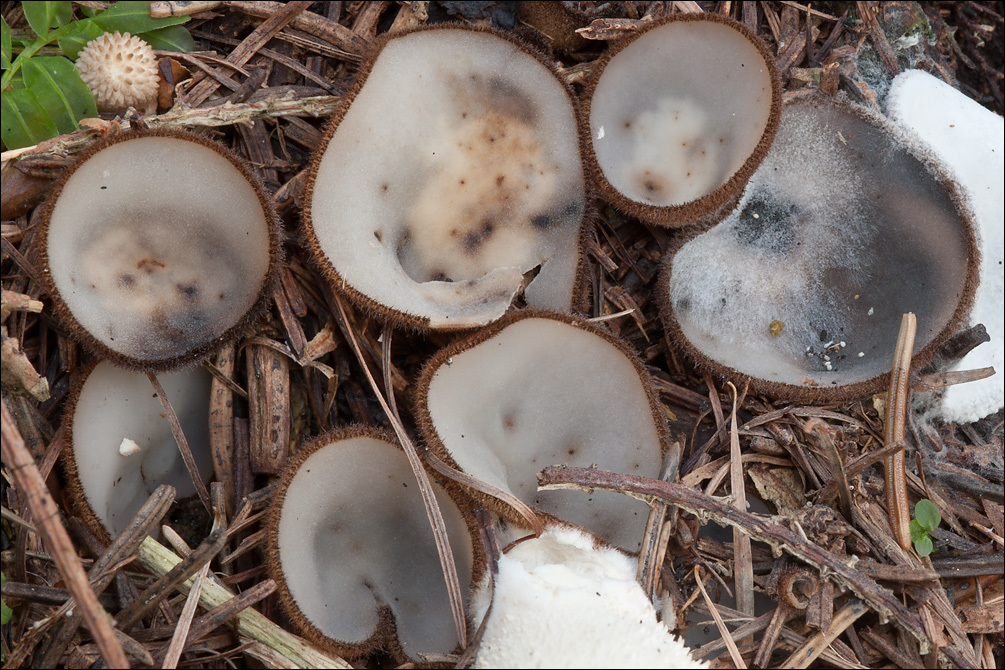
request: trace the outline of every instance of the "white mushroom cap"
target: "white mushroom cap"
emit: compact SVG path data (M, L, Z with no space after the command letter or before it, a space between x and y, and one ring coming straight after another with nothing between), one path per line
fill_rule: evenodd
M315 160L313 182L306 197L305 216L314 254L336 288L386 316L416 327L457 328L481 325L501 316L523 284L525 273L542 266L525 291L528 305L569 311L579 262L578 240L585 209L584 183L575 110L569 91L549 68L515 41L492 32L452 27L440 27L393 35L364 71L348 106L329 128L323 151ZM397 110L389 123L388 110Z
M725 221L682 245L665 267L660 292L668 301L662 315L675 340L700 360L728 376L747 376L760 390L793 399L836 400L874 392L884 384L880 377L889 371L902 313L913 312L918 316L917 362L930 357L937 342L947 338L968 309L975 286L975 239L969 215L953 189L932 165L919 159L887 121L858 107L817 98L788 104L771 151L750 182L740 205Z
M598 180L606 196L617 206L647 221L665 224L684 224L707 217L737 195L770 143L777 121L780 102L780 85L770 54L758 38L741 25L717 15L687 14L645 28L616 44L598 63L597 73L588 91L589 107L586 112L592 143L587 158L599 168Z
M105 33L85 45L78 55L76 66L83 80L94 96L99 111L124 111L131 106L142 112L156 106L157 93L160 80L155 55L151 46L138 37L116 31L112 33Z
M418 660L418 653L451 653L458 644L440 562L421 496L406 457L390 436L373 429L352 428L319 438L304 448L288 468L278 489L269 528L270 568L280 588L283 603L294 622L308 637L345 655L359 655L383 643L400 659ZM473 558L471 539L462 513L439 486L433 485L446 524L462 588L471 584Z
M635 579L637 562L613 549L594 546L594 541L579 530L552 526L537 538L520 543L500 558L493 588L482 587L473 598L476 622L485 616L491 596L491 608L473 667L484 668L708 668L707 664L693 660L689 649L657 619L655 610Z
M159 400L145 374L123 369L103 360L94 367L75 390L68 409L68 446L64 452L72 491L82 509L83 515L94 527L94 520L111 536L118 534L157 487L164 483L175 487L179 498L194 495L195 489ZM209 439L209 401L211 377L204 368L197 366L157 376L179 419L200 474L207 482L214 472Z
M268 281L280 250L272 205L247 168L221 146L194 135L163 130L113 136L91 148L57 185L44 210L43 260L60 315L89 347L123 364L164 368L201 355L241 327L264 306Z
M948 387L935 412L943 421L972 422L1000 410L1005 402L1005 323L1002 305L1005 294L1005 276L1002 271L1005 254L1005 120L946 83L921 70L908 70L894 78L887 100L888 113L893 121L906 130L915 142L933 152L935 158L953 177L969 199L980 234L981 252L981 277L969 323L983 323L991 339L965 356L954 368L960 371L994 366L996 374L990 378Z
M426 443L443 458L450 459L466 473L509 492L531 506L563 520L580 525L608 542L629 550L636 550L645 530L648 506L636 500L609 492L597 491L586 499L571 490L538 492L536 474L546 466L560 464L587 467L596 463L601 469L658 478L666 432L665 420L641 364L622 343L599 329L557 314L519 312L510 315L467 340L442 350L423 370L419 383L418 418ZM509 508L496 506L505 515Z

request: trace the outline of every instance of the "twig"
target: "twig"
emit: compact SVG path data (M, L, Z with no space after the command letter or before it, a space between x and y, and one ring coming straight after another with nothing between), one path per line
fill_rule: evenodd
M919 617L908 609L895 597L859 571L849 566L834 555L766 517L738 510L716 498L680 485L636 476L585 468L549 466L538 475L539 490L571 489L582 490L597 489L615 491L646 502L659 499L702 517L709 518L722 525L741 526L753 539L767 543L777 550L785 551L817 568L847 587L883 616L894 621L917 640L927 653L929 642Z
M713 617L721 637L725 643L734 664L737 669L744 669L747 667L742 658L729 630L725 625L723 620L716 607L708 595L704 587L699 570L701 565L694 565L694 576L697 587L705 600L707 608Z
M408 436L399 417L393 412L371 372L338 295L325 291L325 298L330 300L330 307L350 345L378 401L390 422L408 459L416 479L429 520L440 559L460 647L464 649L467 645L467 630L459 577L443 518L431 484L414 445ZM385 371L391 367L385 364Z
M227 535L225 529L217 528L192 553L159 578L142 593L140 597L119 613L117 620L120 628L126 630L149 613L180 584L200 570L203 565L214 557L226 543Z
M753 585L753 569L750 538L740 527L734 526L733 531L734 577L736 596L736 609L753 617L755 610ZM735 386L729 381L728 383L733 399L729 425L730 445L730 489L734 506L741 511L746 511L747 505L736 415L738 405L740 401Z
M859 600L852 600L834 615L830 626L810 637L779 667L784 668L805 668L810 666L833 641L867 611L865 604Z
M903 550L910 551L912 546L910 535L910 511L907 490L904 445L905 429L908 403L910 395L910 367L917 326L916 316L912 313L906 313L903 317L895 351L886 408L884 427L884 440L886 447L895 445L901 448L885 459L885 490L887 510L894 537Z
M279 652L297 666L307 668L340 668L348 670L351 666L342 659L323 654L298 637L288 633L255 609L245 609L236 615L239 634L256 640ZM148 536L139 547L138 562L156 575L166 575L182 562L181 558ZM199 603L203 607L212 610L235 598L234 594L211 577L203 585ZM188 579L178 584L177 589L187 594L195 579Z
M146 373L153 387L171 428L172 433L179 449L180 454L198 495L206 510L212 514L212 505L209 494L194 458L177 415L172 406L163 387L154 373Z
M210 568L210 560L207 560L197 574L193 584L188 594L174 634L168 647L163 663L162 668L176 668L188 638L193 618L198 605L201 592Z
M48 550L80 610L108 667L128 667L128 661L120 643L114 633L109 615L100 604L59 516L59 510L37 468L35 463L7 408L5 400L0 399L1 416L0 431L2 438L2 459L8 466L16 487L22 491L45 546Z

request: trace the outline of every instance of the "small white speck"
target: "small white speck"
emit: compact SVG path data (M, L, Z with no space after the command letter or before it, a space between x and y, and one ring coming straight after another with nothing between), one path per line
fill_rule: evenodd
M826 361L825 361L824 365L826 370L829 371L833 370L832 369L832 366L830 362Z
M861 358L865 356L864 352L859 351L857 355L860 359Z
M842 348L846 347L846 343L845 341L841 341L840 343L839 341L839 346Z
M142 448L136 442L128 438L123 438L118 448L118 450L121 456L127 457L140 452Z
M874 308L870 307L867 313L870 317L871 316L874 314Z
M839 139L843 144L847 144L847 142L840 131L839 130L837 134Z
M760 219L759 214L755 213L753 213L752 216L755 219Z
M600 126L597 132L597 136L596 139L599 140L604 138L605 134L605 130L603 126Z
M823 359L825 362L830 361L830 357L824 354Z

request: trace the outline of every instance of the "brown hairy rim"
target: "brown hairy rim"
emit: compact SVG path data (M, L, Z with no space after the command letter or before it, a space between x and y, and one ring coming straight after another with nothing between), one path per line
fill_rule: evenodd
M322 138L311 158L305 181L301 220L310 256L314 266L328 283L333 292L345 295L366 314L391 323L395 326L422 333L430 332L429 319L385 306L359 291L344 279L328 260L317 238L312 212L312 202L319 165L327 147L356 97L362 89L384 47L393 39L415 33L442 30L462 30L493 35L513 44L545 66L561 84L572 106L577 125L580 154L584 170L584 200L586 208L580 225L577 268L572 303L574 308L585 303L584 288L589 282L585 281L587 270L583 256L583 241L587 230L586 221L591 217L592 183L583 157L589 144L589 133L583 128L578 100L569 84L563 79L554 63L539 49L515 35L484 26L448 22L437 24L416 26L379 36L368 51L352 86L327 124ZM453 329L447 328L436 329L445 332L453 330L464 332L478 328L478 326L464 326Z
M46 291L53 299L53 309L57 322L88 350L101 358L110 360L118 366L144 372L160 372L178 369L190 363L206 359L224 345L246 331L267 311L278 280L278 270L284 259L280 233L281 226L270 197L261 181L242 159L221 144L197 134L173 129L160 128L145 130L130 130L98 140L80 155L70 167L63 171L41 209L41 225L37 238L36 247ZM50 274L47 241L51 216L58 198L71 175L91 157L104 149L116 144L145 137L165 137L193 142L215 151L233 165L251 185L256 194L268 226L269 248L269 264L262 288L256 301L237 323L215 338L184 353L164 359L144 360L132 358L109 348L81 326L75 319L56 288Z
M453 468L462 471L440 439L429 412L428 396L430 383L439 368L451 358L492 338L508 326L523 319L538 318L562 322L600 337L612 345L630 361L638 376L649 403L650 412L658 434L661 454L665 455L669 449L670 435L666 420L658 394L637 354L622 340L584 318L547 310L524 309L510 313L466 338L453 342L436 353L423 367L418 378L414 411L418 428L427 447L436 457ZM526 523L521 515L503 501L453 481L450 486L461 489L487 508L509 521L522 527ZM544 521L544 526L556 523L571 525L544 511L533 509ZM592 536L591 531L580 529Z
M383 428L354 424L320 435L306 443L289 462L277 485L267 523L266 563L271 577L277 584L280 602L283 610L300 633L328 653L353 658L362 657L381 648L391 654L398 663L411 663L398 641L395 621L390 608L385 605L378 608L378 623L373 635L363 642L354 644L340 642L328 637L304 615L293 598L285 578L279 553L279 522L289 486L304 462L314 453L335 442L362 437L366 437L386 442L402 450L395 435ZM487 568L485 551L481 543L475 540L479 537L479 527L475 519L472 501L440 481L435 473L429 473L432 481L443 489L457 506L467 526L473 551L471 584L461 586L470 589L480 581Z
M686 243L706 231L707 227L679 236L665 254L654 297L659 307L660 318L668 335L668 341L700 369L709 371L723 381L731 381L738 387L748 382L751 390L769 397L794 403L823 404L841 403L873 395L888 388L890 375L885 373L864 381L840 386L822 387L808 387L769 381L753 377L717 362L701 352L684 336L669 301L669 289L675 253ZM830 104L859 117L895 137L910 155L920 162L948 192L964 225L968 260L963 290L950 320L931 342L913 356L911 369L918 369L932 361L940 347L965 324L972 307L979 280L978 260L980 256L974 224L969 207L955 182L938 166L917 152L901 131L885 118L863 107L831 98L825 98L822 94L796 99L793 103L808 101L812 104ZM897 336L891 333L891 342Z
M782 84L773 56L765 43L743 24L721 14L704 13L700 14L678 14L658 20L613 43L595 64L588 80L580 110L580 129L588 134L582 145L587 178L600 192L606 200L628 215L646 222L668 227L679 227L694 223L701 223L718 216L737 199L746 183L765 157L777 131L781 113ZM683 23L706 21L728 25L746 38L758 49L771 78L772 98L767 125L755 149L740 168L723 184L711 192L695 200L679 205L658 206L645 204L629 198L613 187L604 175L598 163L589 134L592 99L600 78L609 61L642 34L670 23Z

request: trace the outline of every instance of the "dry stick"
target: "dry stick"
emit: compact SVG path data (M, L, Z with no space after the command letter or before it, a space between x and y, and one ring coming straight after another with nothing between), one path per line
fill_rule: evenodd
M154 530L169 510L176 496L176 491L171 485L159 485L129 522L92 566L88 576L96 593L102 593L112 581L119 566L125 561L130 560L143 538ZM72 602L68 602L50 618L54 621L63 621L61 627L52 637L47 650L40 660L39 667L56 667L77 630L83 618L79 611L65 617L62 616L72 608Z
M377 399L389 420L401 444L416 478L433 534L442 567L460 647L464 649L467 645L467 633L461 587L454 557L447 534L444 520L427 474L419 458L416 450L396 412L392 411L371 372L338 295L332 292L325 292L326 301L330 298L332 310L342 331L347 338L360 365ZM388 378L388 388L393 396L393 389ZM391 365L384 363L384 370L389 371Z
M446 464L431 452L426 452L426 461L433 469L454 481L497 499L508 505L527 522L535 536L539 536L543 529L540 520L532 508L508 491L501 489Z
M204 615L195 620L190 627L188 639L194 642L211 632L239 613L264 599L273 593L277 587L273 579L266 579L238 595L213 608Z
M798 648L792 654L780 667L784 669L791 668L805 668L818 658L829 645L860 617L869 610L862 601L856 599L851 601L835 614L830 625L824 630L819 631Z
M752 556L750 538L740 527L733 527L734 574L736 609L746 614L753 616L755 612L754 600ZM734 507L742 511L746 511L747 505L736 415L738 400L737 391L733 383L727 382L734 400L730 416L730 466L731 492Z
M570 489L586 490L595 489L616 491L648 503L657 498L701 517L710 518L721 525L740 526L754 539L771 545L774 549L785 551L820 570L824 574L832 577L864 600L882 616L895 622L914 637L927 652L928 640L919 617L908 609L888 591L879 587L876 582L840 560L834 555L766 517L739 510L716 498L680 485L636 476L586 468L549 466L538 474L539 490Z
M744 669L747 667L728 629L725 625L721 616L705 590L699 570L700 566L695 564L694 569L694 575L697 586L706 602L706 605L714 620L722 638L725 643L734 664L737 669Z
M907 410L910 394L910 367L917 326L916 317L912 312L903 315L895 351L885 414L884 441L886 446L899 446L898 450L885 458L885 492L888 516L894 537L904 551L910 551L912 546L910 535L910 511L907 490L904 445Z
M224 491L225 510L229 516L236 511L237 502L234 498L234 467L233 460L234 444L233 421L233 388L226 383L231 381L234 372L236 353L236 346L232 343L227 345L217 354L215 366L205 365L212 372L215 368L219 374L215 373L211 382L209 416L209 439L216 480L222 484Z
M763 668L767 666L786 621L798 611L786 602L780 601L772 614L758 649L753 659L753 666Z
M186 468L194 485L196 491L206 510L212 515L213 509L209 494L195 461L179 420L162 386L154 373L146 373L162 406Z
M206 561L197 574L192 587L187 596L182 612L168 648L162 666L164 668L176 668L188 638L193 618L199 602L199 598L210 567L210 561Z
M128 660L112 628L111 619L99 602L65 529L60 521L58 508L38 470L34 460L17 428L4 400L0 398L0 444L2 448L2 459L8 466L16 487L24 493L28 505L45 546L48 550L83 616L108 667L128 667Z
M206 538L200 546L169 572L156 580L131 604L120 612L117 618L120 629L127 630L143 617L150 613L180 584L200 570L203 565L214 557L226 543L227 535L224 529L218 527Z
M298 667L317 668L350 668L349 664L339 658L326 655L315 649L300 638L285 631L256 610L245 609L237 614L237 634L255 639L278 651ZM163 575L169 573L184 560L162 545L148 537L139 548L137 561L154 574ZM204 583L199 605L212 611L235 598L234 594L211 577ZM181 593L188 593L194 580L190 579L177 584Z
M812 418L804 425L804 432L815 435L824 448L840 496L842 511L846 519L851 521L853 508L851 494L843 462L835 444L831 438L827 425L822 419Z
M358 60L370 48L370 41L334 20L309 12L302 12L291 21L290 26L296 30L300 30L323 40L343 51L353 60ZM232 0L224 3L229 7L251 16L262 18L272 15L282 5L277 2L253 1L238 1Z
M227 58L227 62L239 66L248 62L255 53L299 14L304 11L313 3L309 0L295 0L277 9L236 47ZM197 107L202 103L220 86L219 82L207 77L191 88L185 96L185 102L193 107Z

